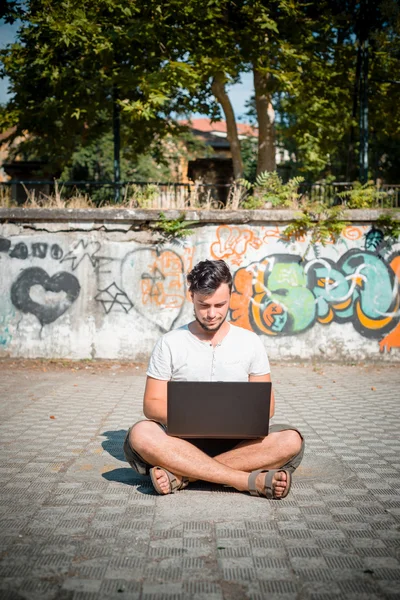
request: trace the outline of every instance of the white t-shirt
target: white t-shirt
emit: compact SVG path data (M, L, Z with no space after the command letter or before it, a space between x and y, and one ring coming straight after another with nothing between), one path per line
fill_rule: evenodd
M220 343L214 347L209 342L200 340L189 331L188 325L183 326L164 335L157 342L150 358L147 375L158 380L191 381L248 381L249 374L258 376L270 373L269 360L265 349L259 337L253 332L233 325L229 323L229 331Z

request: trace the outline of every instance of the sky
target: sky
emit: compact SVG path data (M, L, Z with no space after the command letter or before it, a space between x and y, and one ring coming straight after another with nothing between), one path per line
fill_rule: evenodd
M249 100L254 91L252 73L243 73L241 83L234 85L229 88L229 96L231 100L235 114L237 119L246 120L245 114L247 110L245 106L246 101ZM18 28L18 24L5 24L0 18L0 48L5 47L8 43L12 43L14 41ZM9 83L8 78L0 79L0 104L4 104L9 97L8 90ZM195 117L201 115L192 115Z

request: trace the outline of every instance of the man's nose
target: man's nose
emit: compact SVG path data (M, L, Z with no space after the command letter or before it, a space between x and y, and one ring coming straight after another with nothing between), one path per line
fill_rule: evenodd
M215 316L216 312L216 311L215 307L209 307L208 310L208 318L213 318Z

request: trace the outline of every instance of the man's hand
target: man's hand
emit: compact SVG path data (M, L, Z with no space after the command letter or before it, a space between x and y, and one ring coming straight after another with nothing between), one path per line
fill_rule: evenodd
M271 382L271 378L270 374L266 374L268 375L257 376L253 375L249 375L249 382ZM275 410L275 401L273 388L272 387L271 393L270 414L270 418L272 418L274 414Z
M163 424L167 424L167 381L157 379L147 376L143 405L144 415L148 418L159 422Z

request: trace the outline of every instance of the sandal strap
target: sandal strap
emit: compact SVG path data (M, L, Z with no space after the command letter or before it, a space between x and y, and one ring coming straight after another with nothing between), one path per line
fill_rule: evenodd
M248 479L248 489L251 495L254 496L259 496L261 495L256 486L256 480L257 476L261 473L266 472L265 470L261 469L259 469L251 472Z
M170 472L165 469L163 469L167 474L169 480L170 486L170 493L175 493L175 492L183 489L186 488L189 483L189 479L186 477L182 477L181 482L179 482L174 474Z
M189 479L186 477L182 477L182 479L180 483L178 483L178 481L175 475L166 469L167 468L156 466L158 467L153 467L156 469L161 470L165 472L168 478L170 487L170 492L168 493L174 493L187 487L189 483Z
M264 481L264 485L263 492L264 494L267 499L271 499L275 498L272 484L274 475L277 473L277 470L268 470Z
M291 477L290 472L284 469L274 469L268 470L264 469L260 469L250 473L248 481L248 487L249 491L252 496L263 496L269 499L278 499L274 493L273 484L273 479L276 473L281 472L285 472L287 477L287 484L286 489L282 497L283 498L287 496L289 492L291 484ZM261 473L266 473L266 474L262 491L259 491L256 486L256 477Z

